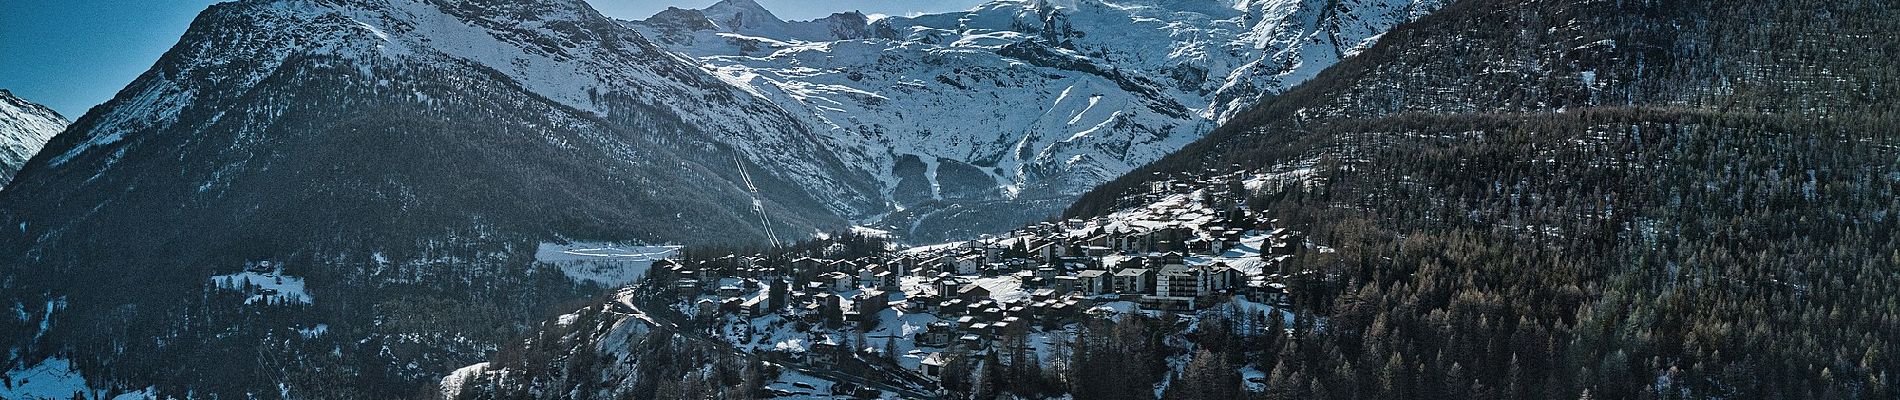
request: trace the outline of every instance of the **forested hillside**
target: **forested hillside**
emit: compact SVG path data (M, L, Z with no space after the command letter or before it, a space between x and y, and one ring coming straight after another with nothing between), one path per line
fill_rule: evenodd
M1379 45L1257 108L1185 150L1100 188L1070 209L1071 216L1088 216L1141 201L1135 194L1148 179L1238 170L1284 178L1256 193L1252 208L1268 210L1339 251L1301 255L1293 305L1324 323L1294 330L1275 354L1267 398L1892 398L1900 359L1889 351L1900 335L1900 248L1894 230L1900 179L1900 117L1892 93L1899 80L1900 17L1887 2L1770 1L1749 2L1464 1L1389 33Z

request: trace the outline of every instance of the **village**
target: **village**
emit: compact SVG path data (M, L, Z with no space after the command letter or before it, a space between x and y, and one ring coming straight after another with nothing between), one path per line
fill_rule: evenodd
M776 260L761 256L725 256L702 260L661 259L653 264L646 285L662 286L670 308L702 325L705 332L748 351L772 353L818 365L841 364L843 357L885 360L929 381L941 380L948 354L980 354L1003 345L1005 336L1038 338L1020 345L1047 351L1047 335L1090 315L1139 312L1185 316L1223 303L1242 302L1258 308L1283 306L1286 298L1284 262L1301 251L1328 251L1238 201L1244 190L1233 176L1193 181L1170 181L1154 184L1146 206L1098 218L1046 222L978 240L896 250L861 257L832 259L805 257Z

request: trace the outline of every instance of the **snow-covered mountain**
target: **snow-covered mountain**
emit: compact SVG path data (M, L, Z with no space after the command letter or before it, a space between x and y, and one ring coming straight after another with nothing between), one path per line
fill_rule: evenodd
M0 368L66 359L105 391L156 387L161 395L235 397L283 388L303 398L390 398L480 356L550 304L590 295L558 272L534 263L538 244L583 240L656 243L763 243L783 233L789 238L847 226L842 216L871 212L876 189L801 122L774 102L655 45L577 0L247 0L212 5L149 71L50 141L0 198L0 304L33 304L29 317L0 319L0 349L13 351ZM230 276L264 260L301 283L299 295L225 300L214 276ZM323 377L367 376L381 385L337 385ZM302 357L331 367L257 366ZM276 336L322 324L331 335ZM286 307L269 298L298 298Z
M1188 144L1264 95L1287 89L1374 42L1383 31L1438 8L1437 0L1265 1L1101 0L997 0L965 12L878 18L851 11L812 21L784 21L750 0L726 0L702 10L669 9L645 20L625 22L667 48L695 57L718 73L778 102L822 134L849 164L876 178L889 214L856 216L860 221L925 241L996 231L1046 217L1084 191Z
M512 201L552 197L599 205L630 199L608 211L587 211L588 205L540 208L534 212L573 213L576 222L607 227L682 225L698 213L733 222L740 231L700 238L765 239L775 229L799 234L843 226L838 216L873 212L875 190L791 115L772 102L657 47L577 1L530 2L370 0L333 1L243 1L209 10L174 50L116 99L78 121L70 134L54 139L30 189L90 193L117 179L151 173L141 167L160 167L179 186L131 185L138 190L175 190L166 200L203 204L239 202L260 174L310 173L288 167L337 164L344 159L317 159L321 152L335 149L352 158L366 158L407 145L420 154L388 154L415 168L430 152L477 144L487 147L441 156L444 162L469 162L505 170L507 177L459 174L501 191L522 191ZM429 191L441 181L386 170L400 178L357 183L383 193ZM462 128L392 124L403 118L370 119L381 112L433 123L474 124L478 119L516 113L533 116ZM345 131L375 148L353 153L346 142L315 148L296 147L343 137L318 132ZM36 209L33 236L62 231L65 221ZM648 241L694 240L686 235L649 230L632 235ZM659 199L711 191L690 204ZM47 207L91 208L99 203L68 201ZM325 118L290 120L300 112L317 113ZM17 208L35 200L23 195L11 199ZM514 187L496 185L512 179L528 183ZM771 222L761 223L755 209L763 209Z
M5 89L0 89L0 187L5 186L28 160L51 138L64 129L69 123L64 117L47 107L21 99Z

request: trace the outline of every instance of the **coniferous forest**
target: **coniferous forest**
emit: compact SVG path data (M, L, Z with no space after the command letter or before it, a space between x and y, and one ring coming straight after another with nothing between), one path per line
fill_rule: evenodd
M1271 398L1892 398L1900 359L1889 350L1900 337L1900 242L1896 242L1896 190L1900 190L1900 119L1892 93L1900 73L1893 60L1900 47L1893 4L1879 2L1514 2L1465 1L1392 32L1379 46L1263 106L1184 151L1103 187L1070 209L1071 215L1091 215L1124 203L1147 178L1240 168L1271 173L1310 168L1317 173L1260 190L1249 204L1311 230L1315 242L1333 244L1338 252L1298 256L1293 304L1322 323L1295 328L1272 349Z

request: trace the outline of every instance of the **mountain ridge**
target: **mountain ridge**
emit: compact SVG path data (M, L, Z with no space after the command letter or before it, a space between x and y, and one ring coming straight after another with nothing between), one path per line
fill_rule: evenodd
M1373 40L1380 31L1439 7L1436 1L1236 2L1213 5L1150 1L1108 3L1092 0L1065 2L999 0L965 11L868 20L858 13L842 13L818 20L786 22L772 17L737 29L718 21L742 14L759 16L761 8L736 1L706 10L671 9L639 21L622 21L668 49L693 56L713 70L770 97L800 116L856 166L879 182L884 212L856 216L857 221L922 243L994 232L1048 217L1081 192L1192 142L1239 107L1296 83ZM950 165L956 176L932 175L937 165ZM994 109L1034 110L1002 115ZM945 192L968 194L945 199Z
M233 396L288 390L311 396L401 397L517 333L546 308L600 291L536 260L541 244L577 241L714 244L763 242L781 233L789 237L844 229L866 190L810 133L777 106L650 43L579 1L402 0L286 1L246 0L210 6L172 49L135 82L51 140L0 196L0 218L16 233L0 236L0 293L16 304L60 304L0 323L0 346L18 350L7 366L67 360L102 392L129 392L151 387L160 398L194 393ZM257 288L225 287L216 278L260 266L303 283L299 301L230 301L229 296ZM328 366L319 370L265 364L266 353ZM272 338L322 325L328 334Z
M22 99L5 89L0 89L0 188L8 184L30 158L34 155L55 135L64 129L70 122L57 112L48 107Z

